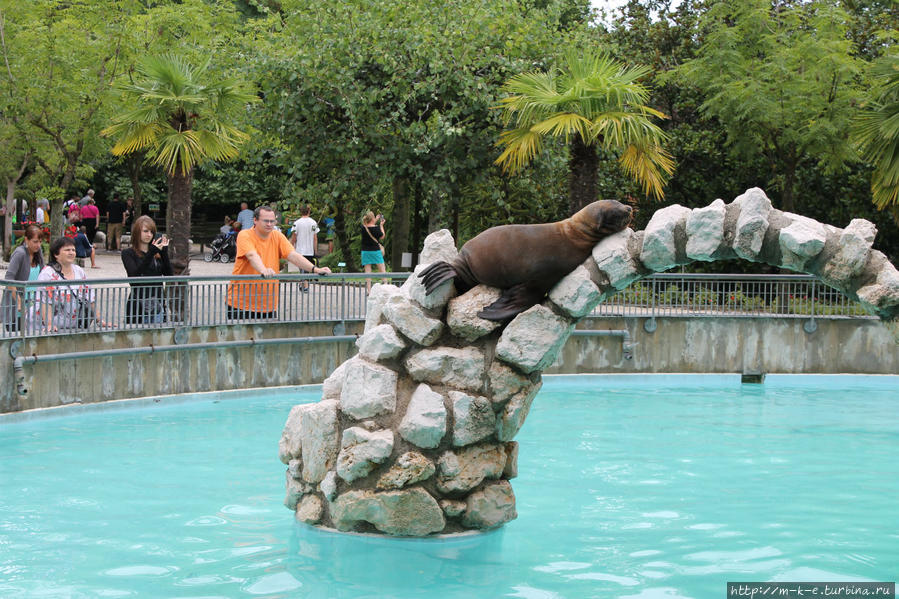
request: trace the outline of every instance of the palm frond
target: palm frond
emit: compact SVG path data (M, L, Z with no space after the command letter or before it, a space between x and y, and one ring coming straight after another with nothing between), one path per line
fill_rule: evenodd
M560 113L552 116L531 126L530 131L542 135L563 136L567 144L570 140L570 137L575 134L580 134L584 139L588 138L592 123L587 119L580 115L573 113Z
M505 150L499 156L494 163L501 166L505 172L516 173L525 167L542 149L542 136L526 128L509 130L502 133L497 145L505 146Z
M619 158L619 164L624 172L636 180L641 186L646 195L653 195L657 200L664 197L663 189L669 177L674 171L674 161L670 154L659 145L642 146L638 144L632 144L627 147Z
M181 174L185 175L191 171L206 155L198 139L195 131L190 130L181 132L171 130L159 138L151 163L158 165L168 174L174 174L180 170Z
M140 151L152 146L163 133L164 128L157 123L124 122L112 125L101 131L101 135L118 139L111 150L112 155L120 156Z

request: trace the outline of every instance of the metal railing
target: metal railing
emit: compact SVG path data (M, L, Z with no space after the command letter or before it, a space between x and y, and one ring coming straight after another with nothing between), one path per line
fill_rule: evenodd
M636 282L599 305L592 313L597 316L614 316L745 317L812 318L875 318L858 303L839 291L822 283L814 277L806 275L685 274L663 273Z
M3 281L6 288L0 307L0 316L7 315L0 331L0 338L21 338L80 333L156 329L170 327L361 320L365 318L366 302L366 282L403 284L409 273L365 274L352 273L321 276L294 274L262 279L258 276L148 277L125 279L100 279L84 281L25 282ZM68 318L51 318L59 311L68 312ZM47 312L45 305L53 306L52 314ZM10 318L10 309L16 314Z
M402 284L410 273L365 274L350 273L321 276L295 274L263 279L252 276L167 277L130 279L100 279L85 281L23 282L6 281L0 315L15 314L13 318L4 318L0 338L21 338L89 332L156 329L169 327L360 320L366 318L366 281ZM848 297L809 276L786 275L658 274L639 281L600 304L593 312L593 316L764 317L793 318L875 318ZM41 305L54 301L51 294L76 296L83 286L88 286L93 315L88 309L82 319L76 314L71 327L47 327L42 318ZM240 305L241 297L261 296L269 298L254 314L228 312L228 304ZM69 304L71 312L78 312L74 304Z

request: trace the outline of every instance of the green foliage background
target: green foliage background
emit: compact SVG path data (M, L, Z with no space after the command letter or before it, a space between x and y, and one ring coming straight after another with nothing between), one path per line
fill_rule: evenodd
M122 107L112 83L130 77L142 56L174 51L192 60L213 56L211 69L221 76L239 76L257 89L261 101L247 108L237 126L253 134L237 162L198 166L193 183L194 214L217 223L241 202L275 204L288 213L309 202L316 215L331 215L338 220L338 259L358 267L359 218L368 208L387 215L387 248L395 268L402 252L415 251L429 231L448 226L460 243L492 224L550 221L567 216L567 146L555 141L522 173L506 177L492 164L499 152L501 86L511 75L550 67L572 48L598 49L627 64L649 66L650 105L669 116L663 123L677 167L661 202L651 200L619 172L613 156L600 155L599 196L631 201L638 209L636 226L643 227L653 211L667 204L704 205L719 197L727 201L753 185L764 188L776 205L841 227L857 217L873 220L880 230L876 246L899 261L899 229L891 212L876 210L870 200L871 167L859 161L847 137L854 112L869 99L871 64L896 47L899 7L889 0L840 0L836 1L684 0L675 7L665 0L633 0L603 20L592 15L586 0L476 0L381 2L366 0L239 0L210 3L203 0L96 0L86 4L48 0L0 0L4 73L0 81L0 172L16 196L30 200L50 193L54 205L93 186L102 206L115 192L127 197L139 189L145 202L165 202L165 180L158 170L114 158L98 133ZM772 114L779 115L777 136L766 135ZM767 37L751 25L756 19L769 24ZM742 263L710 268L747 270L755 267Z

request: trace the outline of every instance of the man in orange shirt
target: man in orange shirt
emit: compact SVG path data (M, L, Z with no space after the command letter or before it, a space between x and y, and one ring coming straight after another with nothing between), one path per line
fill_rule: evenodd
M327 267L316 267L294 249L292 245L282 232L276 228L277 221L275 211L268 206L258 206L254 212L254 226L239 233L237 239L237 252L232 274L239 275L260 274L263 278L275 276L279 270L279 263L282 258L304 270L316 274L327 274L331 272ZM278 297L278 282L250 281L232 281L229 286L227 301L227 315L229 319L277 319Z

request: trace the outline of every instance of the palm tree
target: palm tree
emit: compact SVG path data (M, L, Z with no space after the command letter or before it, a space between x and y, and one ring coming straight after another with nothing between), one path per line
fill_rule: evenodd
M874 100L867 106L856 120L853 137L859 148L862 158L874 166L871 188L874 203L880 209L891 208L899 223L899 53L884 57L874 65L873 74L882 84L880 92Z
M645 193L661 198L667 178L674 170L673 158L661 146L668 136L650 119L667 117L662 113L645 105L650 92L638 81L650 72L646 67L628 68L608 56L589 54L581 57L572 52L566 56L566 69L525 73L512 77L502 88L510 95L500 101L506 127L497 144L506 148L495 162L507 171L516 172L528 164L541 150L544 136L563 137L570 147L569 170L569 208L573 213L596 199L597 170L599 163L598 149L610 150L619 154L618 162L623 171L641 184Z
M144 152L149 163L161 167L167 175L169 209L167 215L167 232L171 240L172 252L171 260L176 274L188 274L192 177L195 166L207 159L227 161L237 157L240 145L250 137L227 122L236 110L258 98L243 90L237 80L206 81L209 62L194 67L176 55L145 58L137 68L138 79L121 87L125 100L132 108L114 117L110 126L101 133L116 140L111 152L118 156Z

